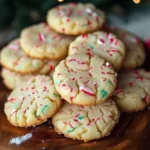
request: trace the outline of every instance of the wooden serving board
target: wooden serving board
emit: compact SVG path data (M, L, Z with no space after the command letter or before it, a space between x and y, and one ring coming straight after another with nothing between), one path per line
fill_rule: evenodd
M49 150L104 150L150 150L150 112L149 108L144 111L136 113L126 114L122 114L118 125L116 126L111 135L102 139L89 142L85 143L81 141L69 139L57 134L54 130L51 124L51 120L49 120L45 123L41 125L35 127L27 128L21 128L12 126L7 120L5 115L3 111L5 101L10 91L2 84L2 80L0 77L0 150L42 150L40 149ZM148 70L150 70L150 56L147 52L147 58L145 63L143 67ZM23 139L26 135L30 135L26 141L21 142L17 144L12 144L16 141Z

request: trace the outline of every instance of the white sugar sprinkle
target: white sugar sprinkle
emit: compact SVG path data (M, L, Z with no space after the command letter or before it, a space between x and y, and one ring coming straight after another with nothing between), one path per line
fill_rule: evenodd
M14 144L19 145L32 137L32 135L33 134L30 133L26 134L26 135L14 138L9 141L9 144Z
M88 8L86 8L85 11L90 14L92 13L92 9Z
M106 62L106 63L107 68L110 64L109 62Z

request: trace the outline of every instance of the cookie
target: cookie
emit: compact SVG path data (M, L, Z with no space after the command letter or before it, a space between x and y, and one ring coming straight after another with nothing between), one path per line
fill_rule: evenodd
M8 89L12 90L16 88L18 86L22 84L23 84L33 76L35 75L31 74L27 74L23 75L15 72L13 72L5 68L3 68L1 72L1 75L3 79L3 82Z
M85 54L81 53L83 54L76 54L68 56L66 59L61 61L56 67L53 76L56 89L60 94L63 99L70 103L81 105L87 105L89 106L94 105L105 102L112 94L114 92L116 85L116 73L109 63L104 60L96 55L90 56L92 55Z
M53 116L52 121L53 124L55 129L59 134L63 134L67 137L72 139L83 140L86 142L92 140L99 139L109 135L110 134L112 130L118 122L119 121L120 113L116 105L112 100L108 100L108 101L102 104L99 104L95 106L84 106L71 104L65 103L61 109Z
M3 83L5 84L8 89L12 90L16 88L18 86L25 83L32 77L36 75L40 75L44 74L42 75L46 74L50 76L51 78L53 75L53 74L55 67L58 63L58 61L50 61L46 63L45 63L44 67L42 69L35 73L30 73L22 75L22 74L15 72L12 71L5 68L2 68L1 75L3 79Z
M107 61L111 63L114 68L114 69L118 71L121 67L123 62L123 60L125 56L125 49L124 45L115 35L111 33L107 33L102 31L98 31L90 34L84 34L79 36L70 44L69 51L69 55L71 55L77 53L82 53L95 54L101 57Z
M44 122L49 118L53 116L59 109L61 105L61 99L54 86L53 81L50 77L46 76L42 75L44 76L36 76L31 78L27 83L17 87L9 96L6 103L5 102L4 111L8 120L12 125L20 127L25 127L34 126L40 124Z
M58 32L69 35L78 35L86 33L95 31L102 26L105 20L105 16L103 12L95 7L95 6L89 3L85 4L79 3L68 3L70 4L66 4L60 5L54 8L49 10L48 13L47 17L47 21L51 28L52 28Z
M104 28L106 32L107 31L114 33L120 40L122 40L125 45L126 49L126 54L123 64L122 68L123 67L125 69L134 69L142 66L145 60L146 54L145 56L145 51L144 46L141 40L139 39L133 34L129 32L124 30L117 27L109 26L108 26Z
M24 74L29 73L36 72L40 70L44 65L44 62L41 60L37 59L33 59L25 55L24 51L23 53L21 46L20 48L20 41L21 40L17 39L15 40L10 43L5 47L2 49L0 58L1 64L4 67L9 69L10 70Z
M44 23L39 23L41 24L34 25L26 28L22 30L21 35L21 45L25 53L31 57L41 59L60 60L66 57L68 53L68 47L70 43L74 39L72 36L68 36L57 33L51 29L48 25Z
M115 92L113 100L115 101L122 112L136 112L145 109L150 103L150 72L146 72L145 70L141 69L139 69L139 70L127 72L122 72L122 73L118 75L118 86Z

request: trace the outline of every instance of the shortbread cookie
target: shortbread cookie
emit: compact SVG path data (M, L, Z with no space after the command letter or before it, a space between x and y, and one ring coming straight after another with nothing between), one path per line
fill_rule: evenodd
M5 84L8 89L12 90L16 88L18 86L25 83L32 77L36 75L43 75L41 74L45 75L43 74L47 75L46 74L50 76L51 78L53 75L53 74L55 67L58 63L58 61L50 61L46 63L42 69L37 72L33 74L34 73L23 74L25 75L19 74L21 73L14 72L5 68L2 68L1 75L3 79L3 83Z
M3 83L5 84L8 89L12 90L16 88L18 86L22 84L23 84L33 76L35 75L33 74L25 74L23 75L9 70L5 68L3 68L1 72L1 75L3 79Z
M46 76L42 75L44 76L36 76L31 78L27 83L17 87L9 96L7 101L5 104L4 111L6 115L8 120L12 125L20 127L25 127L34 126L42 123L46 121L48 118L53 116L59 109L61 105L61 99L54 86L53 81L50 77Z
M60 94L62 98L70 103L81 105L90 105L88 106L94 105L105 102L112 94L114 92L116 85L116 74L114 70L110 65L110 64L101 58L96 55L90 56L87 54L76 54L68 56L65 60L62 61L56 66L55 71L53 75L55 87Z
M114 100L116 102L121 111L126 112L136 112L145 109L150 103L150 72L146 72L146 71L141 69L139 70L138 70L130 72L124 72L120 74L119 73L118 82L118 87L115 92L113 101Z
M113 34L100 31L99 32L95 32L90 34L86 34L79 36L70 44L69 51L69 55L77 53L82 53L95 54L101 57L112 64L115 70L119 70L122 65L124 57L125 57L125 48L123 43Z
M74 39L72 36L68 36L57 33L51 29L50 28L47 24L43 23L39 23L41 24L34 25L26 28L22 31L21 36L21 45L26 54L34 58L44 59L59 60L60 60L66 57L68 53L68 47L70 43Z
M53 124L56 131L60 134L64 134L66 137L79 140L83 140L86 142L92 140L99 139L109 135L110 134L112 130L118 122L119 121L120 113L116 105L112 100L107 100L109 101L102 104L99 104L95 106L83 106L65 103L58 113L53 116L52 121Z
M105 17L103 12L95 7L94 5L87 3L88 4L76 3L78 4L68 3L70 4L66 4L60 5L54 8L49 10L47 17L47 21L50 26L50 27L59 32L62 33L70 35L78 35L83 34L88 32L92 32L96 30L102 26L105 20Z
M141 67L143 64L145 60L145 51L143 43L134 35L131 33L119 28L111 26L110 27L108 26L105 30L113 33L117 35L116 36L124 42L126 49L126 54L123 64L123 68L128 69L134 69L138 67Z
M25 55L25 54L22 50L20 46L20 41L21 40L17 39L15 40L10 43L5 47L2 49L0 59L2 67L3 65L6 68L10 69L10 70L18 72L24 74L38 71L44 66L44 62L42 60L34 59L31 58Z

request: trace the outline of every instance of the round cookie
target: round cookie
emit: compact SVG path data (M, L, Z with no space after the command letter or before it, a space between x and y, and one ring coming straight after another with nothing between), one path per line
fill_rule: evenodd
M81 53L83 54L76 54L68 56L66 59L61 61L56 67L53 75L55 87L60 94L63 99L70 103L81 105L87 105L89 106L94 105L105 102L112 94L114 92L116 85L116 73L109 63L104 60L96 55L90 56L92 55L85 54Z
M16 88L18 86L25 83L32 77L36 75L48 74L51 78L53 75L54 69L55 67L58 63L58 61L50 61L46 63L42 69L35 73L34 74L32 73L22 75L22 74L15 72L12 71L5 68L2 68L1 75L3 79L3 83L5 84L8 89L12 90Z
M107 33L102 31L98 31L90 34L86 34L78 36L70 45L69 50L69 55L71 55L77 53L82 53L95 54L101 57L107 61L111 63L114 68L114 69L118 71L122 65L124 57L125 57L125 48L123 43L119 40L117 38L114 34L110 33Z
M141 67L143 64L145 60L146 55L145 54L145 49L143 44L141 40L140 42L140 39L139 39L133 34L129 32L124 30L117 27L112 26L108 26L103 29L106 31L108 31L113 33L121 40L122 40L125 45L126 49L126 54L123 64L123 68L126 69L134 69L138 67Z
M72 36L68 36L60 34L52 30L48 25L44 23L39 23L41 24L34 25L26 28L22 30L21 35L21 45L26 54L34 58L43 59L60 60L66 57L68 53L68 47L74 38Z
M84 142L86 142L92 140L99 139L109 135L110 134L112 130L118 122L119 121L120 113L116 105L112 100L108 100L108 101L102 104L99 104L95 106L83 106L65 103L64 104L62 108L53 116L52 121L53 124L56 131L60 134L64 134L66 137L79 140L84 140Z
M44 65L44 62L41 60L31 58L25 55L24 51L23 53L21 46L20 48L20 41L21 40L17 39L15 40L10 43L5 47L2 49L0 58L1 64L4 67L16 72L22 73L23 74L35 72L39 71Z
M60 5L54 8L49 10L48 13L47 17L47 21L51 28L52 28L58 32L65 34L72 35L78 35L86 33L95 31L102 26L105 20L105 16L103 12L95 7L95 6L89 3L85 4L79 3L68 3L70 4L66 4Z
M115 92L113 99L116 103L122 112L136 112L145 109L150 103L150 72L146 72L145 70L141 69L139 69L139 70L127 72L122 72L122 73L118 75L118 87Z
M31 78L27 83L17 87L9 96L6 103L5 102L4 111L8 120L12 125L20 127L25 127L34 126L42 123L46 121L48 118L53 116L59 109L61 105L61 99L54 86L53 81L50 77L46 76L42 75L44 76L36 76Z
M33 74L32 73L23 75L15 72L13 72L5 68L2 68L1 75L3 79L3 82L8 89L12 90L19 86L20 85L26 83L27 79L28 80L33 76L35 75Z

